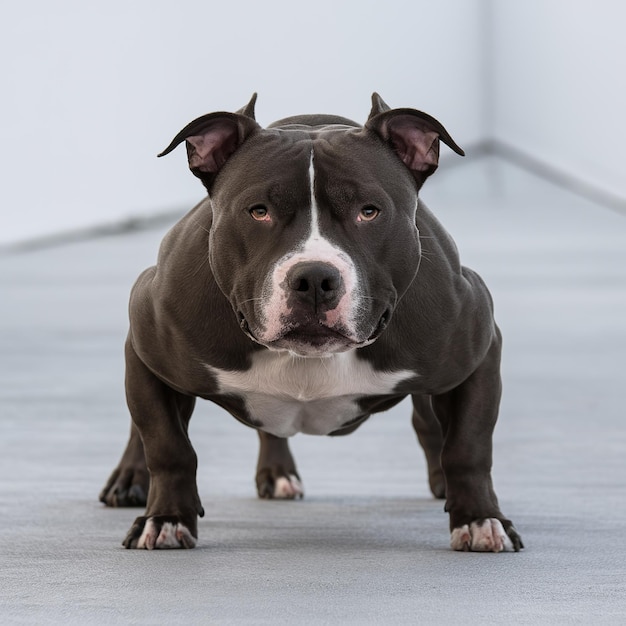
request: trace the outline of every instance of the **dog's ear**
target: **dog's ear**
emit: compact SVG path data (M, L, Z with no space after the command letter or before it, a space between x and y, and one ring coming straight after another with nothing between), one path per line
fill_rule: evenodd
M157 156L161 157L167 155L181 143L186 142L189 167L193 174L200 178L208 191L216 175L228 159L251 134L260 129L254 117L254 107L256 99L255 93L250 102L236 113L222 112L211 113L200 117L191 122L180 131L165 150Z
M378 93L374 92L372 95L372 107L369 114L368 120L372 118L381 113L389 111L390 109L389 105L386 103Z
M438 167L439 155L439 140L443 142L459 155L464 156L464 151L457 145L441 123L431 116L418 110L406 108L398 109L390 109L378 94L374 93L372 97L372 108L365 128L376 133L392 148L411 172L420 186Z
M252 120L256 120L255 115L255 106L257 98L257 93L255 92L252 96L249 102L243 107L237 111L237 115L238 114L251 118Z

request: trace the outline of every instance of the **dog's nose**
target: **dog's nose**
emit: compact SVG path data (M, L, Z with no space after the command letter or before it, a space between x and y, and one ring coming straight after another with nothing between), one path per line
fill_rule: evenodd
M344 290L342 276L338 269L330 264L322 262L300 262L289 271L287 278L287 283L292 293L300 302L313 307L315 311L333 309L338 303Z

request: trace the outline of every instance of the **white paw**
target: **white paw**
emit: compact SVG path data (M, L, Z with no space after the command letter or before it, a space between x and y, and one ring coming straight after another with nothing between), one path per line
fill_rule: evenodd
M453 529L451 536L451 548L455 550L462 551L497 552L514 549L513 544L507 535L500 521L491 517L480 522L475 521L468 525Z
M196 540L186 526L179 522L175 524L171 522L165 522L161 525L154 522L153 518L149 518L146 522L142 533L137 542L137 548L142 549L166 549L193 548L196 544Z
M290 473L289 477L280 477L275 480L273 499L289 499L302 498L304 493L302 484L298 478L294 475Z

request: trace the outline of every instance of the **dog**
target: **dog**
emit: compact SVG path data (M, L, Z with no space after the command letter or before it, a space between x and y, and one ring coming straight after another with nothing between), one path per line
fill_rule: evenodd
M197 517L204 515L196 484L197 458L187 433L196 397L210 400L259 433L260 447L256 479L258 495L263 498L295 498L303 496L302 484L287 441L293 434L342 435L353 431L374 413L387 410L410 394L413 402L412 423L427 460L429 484L434 497L446 499L452 549L468 551L519 551L524 546L511 521L502 515L491 481L492 437L501 398L501 334L494 320L492 299L481 277L461 264L454 241L418 196L423 183L438 167L440 141L462 157L464 153L437 119L412 108L391 109L376 92L365 126L335 115L303 115L285 118L264 129L255 121L256 94L239 112L212 112L189 123L159 156L165 156L185 141L190 169L201 181L209 194L171 229L161 244L157 264L141 273L130 296L130 328L126 344L126 397L132 420L129 443L99 497L107 506L147 506L145 514L135 520L123 543L126 548L193 548L197 541Z

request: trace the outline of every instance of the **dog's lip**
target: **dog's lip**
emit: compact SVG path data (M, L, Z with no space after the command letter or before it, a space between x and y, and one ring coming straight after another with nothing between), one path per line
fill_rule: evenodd
M391 310L387 309L380 318L375 330L374 331L367 340L367 344L372 342L379 337L388 325L391 317Z
M300 325L288 331L281 337L281 341L285 341L297 343L307 343L315 346L319 346L339 340L343 342L355 343L354 341L341 332L320 324L316 325L312 324L310 325Z
M318 347L325 344L339 341L343 343L355 344L356 342L348 336L339 330L331 328L319 322L312 322L308 323L302 323L286 328L284 333L267 344L284 343L282 342L305 344L310 344ZM262 340L255 336L244 314L240 310L237 314L240 328L249 338L258 343L265 344Z
M345 349L362 347L373 343L387 327L392 313L388 308L381 317L374 331L367 339L360 341L346 334L340 330L329 327L322 323L318 322L303 323L290 327L280 336L268 342L264 342L255 336L245 316L241 311L237 312L240 327L245 334L252 340L257 343L268 346L290 344L309 345L315 348L333 345L343 345Z
M239 322L239 325L242 331L252 340L258 343L261 343L254 335L251 330L249 325L245 317L240 310L237 314Z

